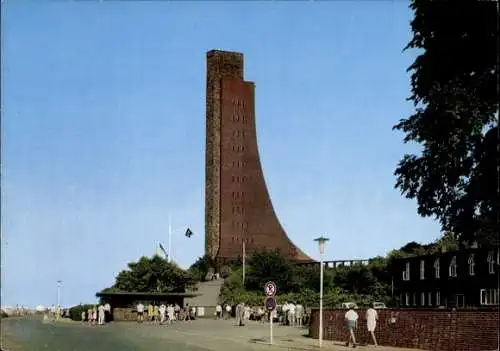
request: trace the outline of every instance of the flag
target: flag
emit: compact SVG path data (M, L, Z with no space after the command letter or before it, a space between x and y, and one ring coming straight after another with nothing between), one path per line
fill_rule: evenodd
M189 238L193 235L193 232L189 229L191 228L187 228L186 233L185 231L185 236Z
M157 251L158 252L164 253L163 254L166 259L167 257L168 259L168 255L165 249L162 244L163 243L159 243L159 247ZM160 253L159 256L162 256Z

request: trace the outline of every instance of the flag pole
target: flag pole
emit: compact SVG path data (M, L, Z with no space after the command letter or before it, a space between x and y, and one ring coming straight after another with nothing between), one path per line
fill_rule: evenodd
M243 242L242 251L242 263L243 267L242 268L242 273L243 287L245 283L245 269L246 257L245 246L245 242Z
M171 262L171 255L172 249L171 251L172 241L172 234L171 219L171 215L169 215L169 219L168 234L168 262Z

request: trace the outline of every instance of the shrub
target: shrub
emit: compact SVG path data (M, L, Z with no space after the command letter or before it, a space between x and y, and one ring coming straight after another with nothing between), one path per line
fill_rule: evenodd
M86 318L88 318L87 313L88 309L90 309L94 307L94 305L90 304L85 304L83 305L79 305L71 307L69 310L71 320L76 321L82 321L81 316L82 312L85 312L86 316Z

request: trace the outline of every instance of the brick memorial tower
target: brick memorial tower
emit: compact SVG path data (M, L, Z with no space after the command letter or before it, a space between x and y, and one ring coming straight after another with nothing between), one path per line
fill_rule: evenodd
M312 260L293 244L284 231L274 211L265 182L258 151L255 122L254 96L255 87L254 83L245 81L243 71L243 54L239 53L214 50L207 53L206 135L206 178L205 211L205 252L219 264L241 257L244 242L247 256L259 250L272 250L279 249L285 256L294 261L311 262Z

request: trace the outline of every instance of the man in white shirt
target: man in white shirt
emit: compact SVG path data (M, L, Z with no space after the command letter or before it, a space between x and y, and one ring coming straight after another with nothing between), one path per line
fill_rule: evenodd
M221 318L222 314L222 306L219 304L218 303L215 310L216 314L216 319L219 320Z
M296 306L292 303L291 302L288 306L288 322L290 326L294 326L295 324L295 314Z
M165 318L167 307L162 303L159 308L160 318L160 324L163 324L165 320Z
M346 343L346 347L348 347L352 339L353 348L357 347L356 346L356 341L355 337L354 330L356 327L357 321L359 316L358 315L352 308L349 308L345 315L345 319L347 323L349 331L349 337Z
M288 314L289 306L287 301L282 307L283 321L281 322L285 325L287 325L288 319Z
M136 307L137 311L137 319L138 323L142 323L143 321L144 315L143 317L144 311L144 306L140 301Z
M98 325L103 325L104 323L105 309L103 305L101 303L98 307Z
M229 304L226 304L226 319L230 319L231 318L231 314L232 308Z
M366 312L367 328L369 333L371 334L374 345L377 346L377 341L374 333L376 326L376 325L378 318L378 314L376 310L372 308L368 308Z

